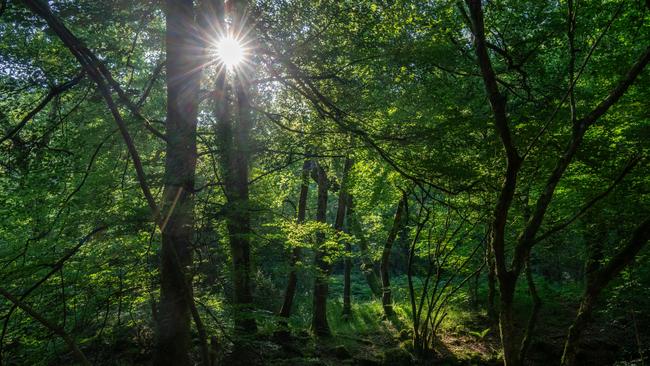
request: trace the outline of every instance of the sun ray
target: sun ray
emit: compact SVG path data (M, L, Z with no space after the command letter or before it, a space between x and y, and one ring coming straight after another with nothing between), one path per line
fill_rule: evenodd
M238 66L244 59L245 53L245 49L238 40L232 37L225 37L218 41L216 48L216 56L220 62L228 68L232 68Z

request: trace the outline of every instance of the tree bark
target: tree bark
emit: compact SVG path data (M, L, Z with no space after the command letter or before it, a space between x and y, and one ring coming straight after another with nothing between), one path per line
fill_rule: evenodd
M515 288L516 284L515 278L510 271L506 278L499 279L499 288L500 292L499 305L499 324L500 334L504 355L504 366L516 365L520 364L519 356L518 337L517 328L514 319L514 313L513 309Z
M158 319L158 342L154 357L154 365L190 365L191 361L189 356L190 342L191 281L182 270L191 264L191 244L194 224L193 199L196 159L196 137L198 94L201 70L197 61L203 56L196 53L195 37L193 33L195 27L193 1L189 0L168 0L166 9L167 85L167 110L166 133L168 140L166 152L163 213L161 263L161 290Z
M222 68L217 78L215 88L215 114L217 119L216 132L224 190L227 202L225 212L232 262L234 295L233 303L235 330L238 335L249 335L257 330L256 320L251 315L253 300L251 285L250 241L251 233L251 220L249 204L249 163L251 151L250 140L250 131L252 127L250 100L250 86L246 75L242 71L233 77L233 85L229 84L226 75L226 68ZM227 7L231 12L233 33L251 35L243 30L246 11L246 1L235 1L233 6ZM218 21L226 25L224 4L217 0L216 10ZM234 103L227 97L234 93Z
M314 286L312 324L312 329L316 336L329 336L331 333L328 322L327 317L328 280L331 267L328 256L327 249L323 247L325 240L325 233L321 231L316 233L315 263L316 271ZM320 164L317 167L318 192L316 220L322 223L326 223L328 188L329 183L326 172Z
M291 269L288 280L282 307L279 314L282 317L287 318L290 316L297 285L297 275L296 264L300 259L301 255L301 251L299 247L294 247L292 251L290 262ZM307 201L309 188L309 175L311 167L311 163L309 159L305 159L302 167L300 192L298 205L297 218L297 223L300 224L305 222Z
M347 177L353 161L348 157L345 161L339 193L336 219L335 220L335 231L343 233L346 213L346 208L348 201L347 184ZM344 273L343 310L342 312L343 318L347 320L351 315L351 268L352 264L351 257L351 245L347 239L344 244L345 246Z
M235 130L235 147L231 164L233 183L230 192L230 213L228 221L228 226L233 264L235 296L236 314L236 328L246 333L256 332L256 322L250 315L253 300L251 291L250 268L250 236L251 236L248 177L249 171L250 145L249 134L251 126L249 98L246 84L242 83L237 86L238 115L239 120Z
M389 275L391 251L397 235L403 223L402 216L407 200L406 194L404 194L400 200L394 217L393 223L383 249L380 267L380 271L382 283L382 303L385 315L390 316L394 315L392 300Z

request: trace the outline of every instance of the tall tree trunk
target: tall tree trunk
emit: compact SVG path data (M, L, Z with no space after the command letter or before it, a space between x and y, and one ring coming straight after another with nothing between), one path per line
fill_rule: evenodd
M393 222L383 249L380 267L380 271L382 283L382 303L385 315L390 316L394 315L392 300L389 275L391 251L397 235L403 223L402 216L406 204L407 197L405 193L400 200L397 208Z
M233 86L229 85L226 75L226 68L222 68L215 85L215 113L217 117L216 131L220 153L220 161L227 204L225 211L233 268L234 306L235 332L241 335L254 333L257 329L256 322L251 316L252 305L250 249L251 225L248 181L250 153L250 132L252 125L248 76L234 68ZM246 1L237 1L229 8L232 12L231 34L249 34L243 30L246 5ZM217 0L217 11L219 18L223 13L223 4ZM234 92L235 99L232 107L227 96ZM224 18L218 20L225 24Z
M294 247L292 251L290 262L291 269L288 280L282 307L279 314L282 317L287 318L290 316L297 285L297 275L296 264L300 259L301 255L301 251L299 247ZM297 223L302 223L305 221L307 201L309 188L309 174L310 176L311 163L309 159L305 159L302 167L300 191L297 214Z
M191 244L194 222L193 199L196 159L196 135L198 94L200 78L200 70L199 63L202 56L196 52L193 2L189 0L167 0L166 33L167 61L167 117L166 126L167 146L166 153L164 198L162 227L161 280L161 294L158 318L158 343L154 358L154 365L190 365L189 351L190 347L190 303L192 296L190 280L182 270L191 264Z
M346 212L346 206L348 202L347 193L347 179L349 171L352 165L352 161L348 156L345 160L344 168L339 192L337 212L335 223L335 231L340 232L344 231L344 227ZM345 240L345 247L344 272L343 310L342 314L345 319L349 319L351 312L351 268L352 264L351 257L351 246L348 240Z
M317 336L328 336L331 334L327 318L328 279L331 266L328 257L327 249L323 247L325 240L325 233L319 230L316 234L315 263L316 271L314 287L313 300L312 329ZM317 167L317 180L318 184L317 207L316 220L322 223L326 223L326 219L329 182L325 171L320 164Z
M351 305L351 270L352 272L351 244L346 239L345 246L345 250L346 256L344 260L344 279L343 302L343 309L342 313L344 320L349 320L352 314Z
M228 222L228 228L229 232L234 275L235 303L239 309L236 311L235 326L246 334L256 331L256 322L250 315L253 299L251 291L251 283L250 242L251 232L248 182L250 149L249 133L251 128L251 118L247 83L241 82L236 87L238 114L239 119L236 127L234 140L235 146L231 168L232 168L234 188L230 193L231 200L229 203L232 210Z
M598 258L593 258L587 269L587 287L581 301L580 307L573 323L569 330L565 344L561 362L562 366L571 366L575 365L577 349L580 337L582 333L589 323L595 302L602 291L623 269L633 261L638 253L647 243L650 238L650 218L646 218L634 231L630 240L604 267L600 268Z
M499 320L500 334L504 355L504 365L509 366L516 366L520 364L519 355L519 348L517 328L514 319L514 295L516 284L516 279L509 271L508 274L499 280L499 289L500 293L499 304Z
M478 293L479 289L479 285L482 273L482 267L481 270L477 271L476 275L475 275L473 280L469 286L469 290L471 294L471 305L474 310L477 311L480 309L480 301ZM470 283L470 281L467 282Z
M372 293L376 297L381 297L381 287L379 279L379 274L369 250L368 242L364 234L354 208L354 200L352 195L348 193L347 215L348 225L351 232L358 239L361 263L360 268Z

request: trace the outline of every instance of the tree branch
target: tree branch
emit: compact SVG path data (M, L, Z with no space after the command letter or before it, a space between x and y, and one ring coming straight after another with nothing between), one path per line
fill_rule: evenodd
M555 167L547 180L544 190L537 200L535 210L519 238L512 261L513 267L516 272L520 271L532 246L536 243L535 239L551 201L556 187L571 162L581 143L584 135L588 128L623 96L650 61L650 46L645 51L630 69L625 76L609 94L606 98L602 101L589 113L574 124L571 138L562 156L557 162Z
M119 111L112 96L101 69L100 62L92 52L75 36L67 28L52 12L48 4L40 0L22 0L34 13L45 20L53 31L62 41L78 61L92 80L97 84L98 88L108 107L121 133L135 167L137 177L142 191L153 215L155 220L159 222L159 209L147 183L145 174L140 157L133 140Z

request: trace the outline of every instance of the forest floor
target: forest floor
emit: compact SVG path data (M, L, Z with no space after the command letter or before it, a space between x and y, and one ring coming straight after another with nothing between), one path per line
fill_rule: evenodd
M387 320L381 320L382 326L371 333L351 335L344 333L335 334L330 338L316 339L306 332L292 337L289 342L275 342L269 338L260 348L260 364L279 366L302 365L307 366L316 365L331 366L354 365L413 365L417 363L412 355L411 341L407 331L398 332L394 324ZM498 332L491 329L485 334L470 330L471 326L464 329L442 331L429 360L416 364L428 365L481 365L485 366L500 365ZM606 329L597 327L586 334L582 343L582 351L579 356L579 365L636 365L636 362L620 362L621 355L625 353L623 345L629 342L629 334L623 326L614 326ZM528 365L555 365L560 356L567 328L545 323L538 331L546 336L534 340L529 353ZM628 353L624 359L633 360L636 355ZM475 327L484 327L485 323L472 325Z
M408 307L405 303L395 302L396 317L390 321L385 318L377 301L358 301L353 307L355 316L347 321L340 319L341 304L338 300L330 302L329 318L333 333L331 338L315 339L306 331L297 331L288 343L276 342L271 335L264 341L266 345L259 348L263 354L261 364L282 366L297 365L408 365L415 364L412 354L412 345L410 329L408 325ZM429 360L418 364L433 365L500 365L500 344L497 326L493 325L486 315L467 304L448 308L448 316L440 332ZM605 312L597 313L591 327L585 332L578 357L579 365L642 365L634 361L639 359L639 343L648 345L649 339L637 339L630 317L613 318ZM550 365L557 364L561 354L567 330L576 313L575 294L560 294L546 293L546 302L542 307L534 337L528 355L528 365ZM522 291L519 295L518 322L522 328L527 323L530 306L526 292ZM299 329L307 329L304 323Z
M342 306L340 299L332 298L328 304L328 315L332 337L316 338L309 332L310 304L308 296L302 296L289 323L291 334L287 339L277 337L278 326L277 317L260 318L258 334L250 342L250 358L243 365L299 366L390 365L414 365L410 323L410 308L403 294L396 290L394 308L396 315L390 320L386 319L379 301L371 298L362 281L356 281L362 284L353 288L358 291L353 303L353 316L347 320L341 318ZM433 351L427 361L416 363L426 365L500 365L500 345L498 329L478 306L467 299L458 299L446 309L447 315L439 332ZM617 311L609 313L602 311L596 314L594 321L582 338L579 365L639 365L639 345L650 345L650 339L636 338L635 325L630 317ZM528 365L553 365L558 363L568 328L576 312L576 293L555 293L552 286L540 284L540 291L544 291L545 299L528 356ZM153 328L146 327L145 343L133 342L106 344L106 349L88 347L89 353L97 355L98 364L117 365L148 364L153 344ZM527 291L523 290L517 294L518 323L523 326L527 322L530 306ZM232 343L225 338L218 365L238 365L228 355ZM334 277L332 283L332 293L340 293L338 278ZM480 289L478 298L485 298L484 293ZM110 363L110 359L121 359L118 363ZM132 336L119 337L125 341ZM400 278L394 280L399 284Z

